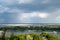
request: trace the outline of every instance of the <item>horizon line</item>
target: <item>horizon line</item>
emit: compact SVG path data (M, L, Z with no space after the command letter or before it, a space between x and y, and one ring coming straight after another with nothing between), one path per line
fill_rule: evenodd
M0 23L1 24L60 24L60 23Z

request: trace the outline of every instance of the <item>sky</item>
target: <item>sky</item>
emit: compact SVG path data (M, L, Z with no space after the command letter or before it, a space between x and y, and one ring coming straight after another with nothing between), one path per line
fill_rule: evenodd
M60 0L0 0L0 23L60 23Z

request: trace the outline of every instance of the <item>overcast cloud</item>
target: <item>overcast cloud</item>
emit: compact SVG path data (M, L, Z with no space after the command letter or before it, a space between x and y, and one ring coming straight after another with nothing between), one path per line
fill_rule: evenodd
M60 23L60 0L0 0L0 23Z

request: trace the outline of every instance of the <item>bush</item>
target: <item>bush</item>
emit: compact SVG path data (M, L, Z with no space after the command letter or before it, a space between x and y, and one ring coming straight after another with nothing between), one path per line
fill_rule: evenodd
M60 40L60 38L56 36L46 32L43 32L41 35L41 37L44 37L45 39L52 40Z
M2 38L0 38L0 40L60 40L60 37L57 36L56 35L53 35L47 32L44 32L40 34L22 34L15 36L14 33L11 34L10 38L7 37L6 39L4 35L6 34L4 33L4 34ZM3 39L2 39L3 38Z
M33 40L39 40L39 35L36 34L33 36Z
M25 35L20 35L18 36L19 40L26 40L26 39Z
M26 40L33 40L33 37L29 34L26 35Z
M10 40L14 40L14 33L12 33L10 37Z

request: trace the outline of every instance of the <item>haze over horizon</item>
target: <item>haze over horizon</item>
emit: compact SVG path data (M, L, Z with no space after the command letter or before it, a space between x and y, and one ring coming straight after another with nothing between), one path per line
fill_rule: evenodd
M12 23L60 23L60 0L0 0L0 24L4 24L7 23L5 24Z

